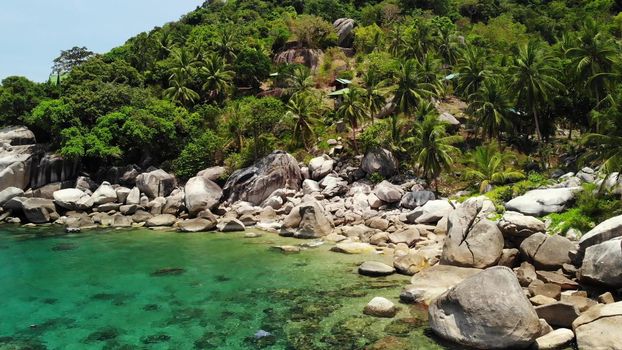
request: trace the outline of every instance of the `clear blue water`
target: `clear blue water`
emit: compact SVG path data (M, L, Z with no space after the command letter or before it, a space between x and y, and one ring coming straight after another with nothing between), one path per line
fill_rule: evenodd
M273 244L299 244L303 242L267 234L260 238L248 239L241 234L184 234L141 230L119 231L111 230L69 235L54 229L32 229L1 227L0 232L0 349L329 349L440 349L425 329L425 311L403 305L396 319L380 319L362 315L363 306L374 296L385 296L397 302L400 288L409 281L407 277L370 278L357 275L356 268L360 262L370 259L383 260L380 256L352 256L329 252L327 246L306 250L298 254L285 254L269 249ZM272 335L261 339L254 336L261 329Z

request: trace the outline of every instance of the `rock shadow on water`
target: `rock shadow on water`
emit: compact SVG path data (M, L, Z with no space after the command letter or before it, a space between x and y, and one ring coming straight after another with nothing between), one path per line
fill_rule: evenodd
M160 310L160 305L156 304L148 304L144 306L143 306L142 310L145 311L151 312L152 311L156 311Z
M78 245L74 243L61 243L57 244L51 248L52 251L57 252L69 251L74 250L78 248Z
M219 283L227 282L231 280L231 278L227 276L223 275L218 275L214 277L214 280Z
M168 342L171 338L172 337L167 334L163 333L157 333L159 334L155 334L141 337L140 339L142 343L147 345L151 344L155 344L159 343Z
M187 271L183 268L175 267L173 268L164 268L153 271L150 275L152 277L176 276L184 274Z
M96 342L107 342L111 340L118 338L122 332L118 329L114 327L104 327L93 332L87 336L83 343L90 344Z
M30 339L34 335L39 336L47 332L54 331L60 329L71 329L76 327L77 320L72 318L62 318L56 318L48 319L40 323L36 323L32 324L26 328L18 332L19 338L25 338Z
M191 323L200 323L205 317L205 310L198 308L178 308L172 310L172 316L165 322L166 326L177 325L183 325Z
M131 293L97 293L90 296L91 301L104 301L109 302L113 305L118 306L122 306L127 304L131 300L135 299L135 294Z

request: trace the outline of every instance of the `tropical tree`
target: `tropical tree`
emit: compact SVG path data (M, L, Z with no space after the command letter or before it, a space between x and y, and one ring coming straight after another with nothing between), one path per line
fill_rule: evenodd
M225 62L223 58L213 55L204 59L201 66L200 71L203 76L204 82L202 89L207 92L209 99L213 100L222 101L232 88L232 83L235 73L231 70L229 65Z
M314 136L314 127L318 122L319 113L316 107L316 101L313 100L312 96L303 94L297 94L291 97L286 107L287 111L284 119L293 121L294 125L293 131L293 135L295 142L301 141L305 148L305 149L309 149L310 142Z
M285 81L287 86L286 91L286 95L293 96L297 94L305 94L311 92L315 85L314 79L310 71L307 67L300 65L295 68L292 73L288 75Z
M395 76L394 97L393 103L394 103L399 113L408 114L414 110L421 100L433 94L433 85L424 81L425 76L418 71L419 63L413 59L400 63L400 67Z
M443 59L445 64L452 65L456 64L460 52L459 47L459 42L457 36L454 32L440 30L438 35L439 37L437 48L437 52Z
M369 70L364 72L361 77L362 86L364 90L365 105L373 125L374 121L374 117L387 105L387 95L389 91L390 79L382 79L378 71L374 69Z
M487 58L483 49L473 45L468 45L462 52L462 54L457 63L458 67L458 84L457 88L461 92L463 96L469 96L478 90L485 79L490 74L486 62Z
M219 32L217 38L213 42L213 48L216 53L230 63L234 61L237 57L237 50L236 43L237 39L235 31L228 26L224 26Z
M362 92L359 88L353 87L342 95L342 100L336 112L337 117L348 122L351 128L353 145L356 152L358 152L358 148L356 138L356 129L358 128L359 122L365 118L367 114L367 111L365 105L365 100Z
M520 49L514 63L509 69L510 74L512 78L512 87L517 93L517 99L519 104L525 113L531 113L532 115L538 140L542 141L538 108L550 102L554 92L562 88L562 84L555 78L561 74L555 67L555 59L551 56L535 41L531 41Z
M468 180L478 180L480 193L484 193L488 191L491 185L496 184L502 184L523 179L525 175L522 171L513 169L509 163L516 159L511 153L507 153L500 151L495 143L491 143L485 146L478 146L469 156L469 168L464 176Z
M180 103L185 106L188 106L193 103L199 100L200 97L198 93L188 86L189 80L187 76L178 72L171 76L171 80L169 82L169 87L164 92L165 97L173 101L176 101Z
M438 178L443 170L449 170L453 162L452 154L459 154L460 150L453 145L463 140L459 135L448 135L446 131L446 123L442 122L433 114L429 114L420 122L416 123L411 136L405 140L406 144L410 147L414 155L415 166L418 168L424 178L430 183L434 180L438 193Z
M173 63L171 70L170 68L171 76L168 80L172 80L176 76L186 77L190 77L194 75L196 69L200 66L201 63L196 56L187 49L183 48L181 49L177 49L172 51Z
M511 126L512 121L508 114L511 106L509 95L498 78L490 78L485 80L480 89L469 97L470 102L469 109L472 115L476 118L476 122L482 132L483 136L489 139L494 138L499 138L502 130L507 129Z
M588 19L585 23L583 29L579 34L576 41L576 46L567 49L566 54L571 60L571 65L572 72L578 85L589 93L595 99L598 104L605 95L611 81L615 76L614 70L617 64L619 53L619 48L613 39L605 33L598 30L596 23L592 19Z

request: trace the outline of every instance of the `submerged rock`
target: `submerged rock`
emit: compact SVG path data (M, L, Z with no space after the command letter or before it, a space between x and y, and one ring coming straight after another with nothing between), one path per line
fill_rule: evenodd
M392 275L395 271L393 267L380 262L374 261L366 261L359 266L358 270L359 274L373 277Z
M182 268L163 268L155 271L151 273L151 276L155 277L168 276L173 276L180 275L186 272L186 270Z
M364 313L371 316L380 317L391 318L395 316L397 312L397 308L395 307L394 303L387 299L382 297L375 297L364 307Z

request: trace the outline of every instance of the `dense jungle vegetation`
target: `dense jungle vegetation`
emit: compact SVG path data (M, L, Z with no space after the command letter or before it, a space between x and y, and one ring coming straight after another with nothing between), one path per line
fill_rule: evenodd
M413 171L431 182L444 174L455 181L440 181L450 187L460 178L475 184L476 190L487 191L491 185L502 185L517 181L538 183L537 174L557 167L575 168L585 164L602 164L607 171L617 171L622 163L622 87L620 80L622 1L555 0L551 1L493 0L350 0L316 0L302 1L240 0L207 2L177 21L138 35L106 54L93 54L83 47L64 51L55 62L50 82L36 83L21 77L7 77L0 86L0 123L4 125L26 124L39 138L68 158L80 157L86 169L118 164L158 165L175 172L180 178L188 178L207 166L223 164L233 169L244 166L275 149L285 149L301 160L329 151L328 139L344 138L344 154L357 155L374 146L392 150L399 157L403 171ZM339 18L355 19L353 36L344 43L332 25ZM275 57L288 49L317 59L315 66L298 60L283 63ZM467 126L456 130L438 118L441 112L451 112ZM352 82L340 96L331 96L338 78ZM498 186L495 193L511 191L507 186Z

